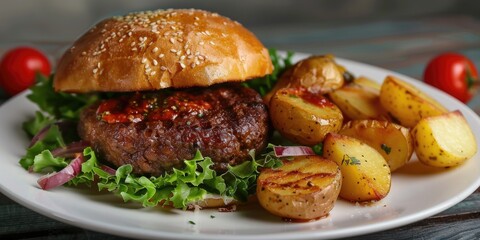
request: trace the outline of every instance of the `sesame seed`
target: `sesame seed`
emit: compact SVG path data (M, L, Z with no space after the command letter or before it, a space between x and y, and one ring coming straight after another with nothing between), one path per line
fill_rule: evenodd
M180 60L184 60L186 56L184 55L183 54L180 58Z
M202 41L198 43L201 45L204 45L204 42Z
M224 37L227 37L228 35L224 33L220 34Z
M212 45L214 45L216 44L212 41L208 42Z
M158 47L156 47L151 51L154 53L158 51Z
M156 71L153 71L149 74L152 76L154 76L156 73Z
M198 55L198 59L203 60L206 58L202 55Z
M200 25L197 23L199 22L197 22L192 23L196 26Z
M196 64L194 63L193 62L190 66L192 67L190 68L195 68Z
M158 65L158 61L154 59L153 61L153 65L156 66Z
M82 52L82 55L85 56L87 54L84 50L84 52Z
M174 49L170 49L170 52L175 53L178 51Z
M175 39L173 38L171 38L169 39L170 43L174 44L175 43Z
M146 57L145 59L144 57L141 62L144 63L148 62L147 61Z
M136 45L136 42L132 42L131 45L132 47Z
M180 62L180 65L183 70L186 66L184 63Z
M97 65L98 69L99 68L101 67L101 63L99 62Z
M193 19L197 20L201 19L197 16Z
M157 57L162 58L166 55L162 54L161 54Z
M162 66L159 68L163 71L166 71L168 69L164 66Z
M135 46L133 49L132 47L132 51L137 51L138 50Z
M190 49L187 49L186 52L187 55L191 55L191 53Z
M205 32L206 35L210 36L211 35L209 31L207 29Z
M128 36L132 36L133 33L130 31L128 32Z
M94 70L93 68L93 72L95 75L98 71L98 69L96 67Z

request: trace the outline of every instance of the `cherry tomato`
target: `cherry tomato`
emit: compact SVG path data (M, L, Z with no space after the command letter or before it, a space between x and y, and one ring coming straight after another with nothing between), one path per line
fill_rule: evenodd
M18 47L7 51L0 62L0 87L8 94L12 96L26 89L34 84L36 74L40 73L47 76L51 73L51 66L47 57L40 51L31 47Z
M463 55L456 53L444 53L435 57L428 63L424 73L424 82L433 86L447 93L465 103L470 100L475 92L475 86L478 80L478 73L476 68L472 61Z

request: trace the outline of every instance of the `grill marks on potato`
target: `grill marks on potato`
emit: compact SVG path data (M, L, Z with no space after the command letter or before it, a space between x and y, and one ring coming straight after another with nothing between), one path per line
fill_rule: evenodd
M283 166L277 169L267 169L261 172L257 181L257 195L259 202L265 209L274 214L286 218L308 220L317 219L327 215L333 207L341 187L342 178L338 165L334 162L319 156L301 156L285 162Z
M277 188L282 189L292 188L301 190L306 191L306 190L311 191L317 191L322 189L313 182L315 179L324 178L335 177L335 173L318 173L314 174L297 171L272 170L272 176L260 183L267 187Z

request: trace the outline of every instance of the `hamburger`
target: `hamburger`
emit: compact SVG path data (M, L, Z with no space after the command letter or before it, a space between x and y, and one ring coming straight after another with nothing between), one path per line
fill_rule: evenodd
M270 129L267 110L260 95L255 91L239 84L244 81L270 74L273 68L268 51L254 35L237 22L214 13L192 9L188 10L162 10L132 13L125 16L109 18L97 24L78 39L59 61L53 84L55 91L74 93L106 92L115 93L113 97L85 108L80 115L78 130L80 137L89 143L100 159L117 168L128 163L133 166L133 173L148 176L159 176L183 165L184 160L193 158L198 151L212 159L214 171L225 172L228 166L234 166L251 159L249 152L253 150L258 154L266 147Z

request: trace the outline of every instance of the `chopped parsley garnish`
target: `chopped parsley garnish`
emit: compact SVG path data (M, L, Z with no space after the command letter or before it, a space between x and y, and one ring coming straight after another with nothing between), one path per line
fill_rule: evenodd
M389 146L385 144L381 144L381 148L387 155L390 154L391 150L391 146L390 148Z
M323 156L323 143L321 143L314 145L312 148L312 149L315 153L316 154L321 156L322 154Z
M189 221L190 224L194 225L197 224L193 221Z
M341 164L342 165L347 165L345 166L352 165L359 165L361 164L360 160L355 157L351 157L346 154L343 157Z

